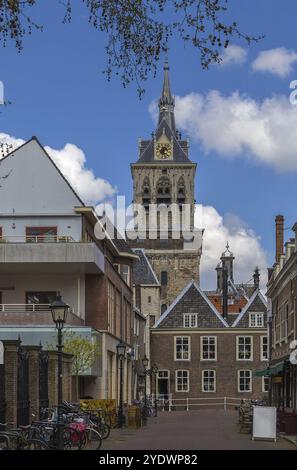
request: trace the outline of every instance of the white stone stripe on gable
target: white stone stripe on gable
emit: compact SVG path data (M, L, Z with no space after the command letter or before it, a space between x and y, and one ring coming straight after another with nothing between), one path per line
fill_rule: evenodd
M223 324L225 327L229 327L228 323L226 321L207 297L203 291L200 288L194 281L191 281L181 292L176 298L174 301L168 308L161 316L154 325L153 328L157 328L173 309L180 301L191 287L194 286L198 292L202 297L217 317Z
M180 293L175 299L173 302L167 309L160 317L154 325L153 328L156 328L168 315L172 310L178 303L190 288L192 285L196 285L194 283L194 281L191 281Z
M259 296L265 307L266 308L267 308L267 304L266 300L263 295L259 289L257 289L253 294L244 308L232 325L232 327L236 327L253 303L257 296Z
M224 326L229 327L228 323L226 321L222 316L217 310L215 307L205 294L195 282L194 285L196 289L201 295L206 302L218 318L224 325Z

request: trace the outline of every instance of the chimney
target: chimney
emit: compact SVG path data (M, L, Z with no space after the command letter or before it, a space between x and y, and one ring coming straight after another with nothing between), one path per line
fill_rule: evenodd
M281 255L283 255L284 239L284 216L282 215L277 215L275 218L276 248L276 252L275 259L277 263L281 260L280 259Z
M223 273L223 269L219 264L216 269L217 273L217 291L220 292L222 291L223 285L223 281L222 277Z
M253 275L254 285L254 291L258 290L259 289L260 279L260 274L259 269L260 268L256 267Z
M222 293L223 303L222 307L223 317L226 321L227 320L228 312L228 269L224 262L223 261L222 276L223 281L222 284Z

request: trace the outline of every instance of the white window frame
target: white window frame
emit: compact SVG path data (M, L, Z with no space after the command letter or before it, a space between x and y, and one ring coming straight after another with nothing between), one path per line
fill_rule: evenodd
M269 391L269 377L265 376L262 376L262 392L264 393L268 393ZM265 390L265 379L268 379L268 386L267 390Z
M268 352L269 354L268 347L268 337L267 335L263 335L262 337L261 335L261 352L260 350L261 356L261 361L268 361ZM267 346L266 344L267 350L267 357L264 357L263 353L264 351L264 338L266 338L267 342Z
M216 370L212 369L206 369L202 370L202 382L201 380L202 386L202 392L205 393L216 393ZM204 376L205 372L213 372L214 384L214 390L205 390L204 387L206 381Z
M179 369L175 371L175 389L176 393L188 393L190 390L190 377L189 370L185 369ZM179 372L186 373L187 387L187 389L185 390L178 390L178 374Z
M248 369L242 369L238 370L237 384L238 386L238 393L252 393L253 386L252 379L252 370ZM240 390L240 372L249 372L250 378L250 390Z
M238 335L240 336L236 336L236 360L239 361L253 361L253 336L247 335ZM250 338L251 340L251 356L249 359L243 358L239 358L239 338Z
M159 385L158 381L163 379L168 381L168 395L170 392L170 381L171 383L170 376L170 370L166 369L160 369L158 372L156 377L157 381L157 390L159 390ZM160 373L166 373L166 376L164 376L160 377ZM158 396L160 396L159 394Z
M264 323L264 313L262 312L250 312L249 317L249 327L254 328L262 328L265 326ZM261 318L261 324L257 324L259 323L259 318ZM251 324L253 323L252 319L254 316L254 323L256 324Z
M174 337L174 360L177 361L190 361L191 359L191 337L189 336L183 335L179 335ZM188 357L189 355L188 359L181 358L177 358L177 339L180 338L187 338L188 340L188 350L189 352Z
M183 327L186 328L197 328L197 317L198 317L197 313L184 313L183 316ZM186 320L187 316L189 320L189 326L186 326ZM193 318L194 320L193 325L192 322Z
M214 335L207 336L205 335L200 337L200 360L203 361L217 361L217 336L212 336ZM208 357L207 359L203 358L203 339L206 338L214 338L215 340L215 357L210 359Z

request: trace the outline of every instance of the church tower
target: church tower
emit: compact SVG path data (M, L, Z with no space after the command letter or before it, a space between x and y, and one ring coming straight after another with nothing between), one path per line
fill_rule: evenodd
M199 269L202 239L202 232L194 229L194 213L195 209L194 184L196 169L196 164L189 159L189 141L183 139L181 134L176 127L174 113L175 103L170 87L168 62L164 66L164 79L162 92L158 103L159 111L157 127L150 140L139 140L139 157L136 163L131 164L131 169L133 181L133 204L138 216L137 220L138 232L143 234L134 241L130 240L130 247L144 248L161 285L161 299L162 311L166 309L184 287L193 279L199 284ZM141 206L142 211L136 210Z

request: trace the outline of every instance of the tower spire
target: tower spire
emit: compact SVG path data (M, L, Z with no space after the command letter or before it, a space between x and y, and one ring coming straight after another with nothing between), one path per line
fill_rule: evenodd
M169 75L169 66L167 58L164 63L164 68L163 66L164 74L163 87L161 96L159 100L159 119L158 123L160 126L161 120L165 119L171 130L175 133L175 126L174 109L175 103L174 98L171 93Z

